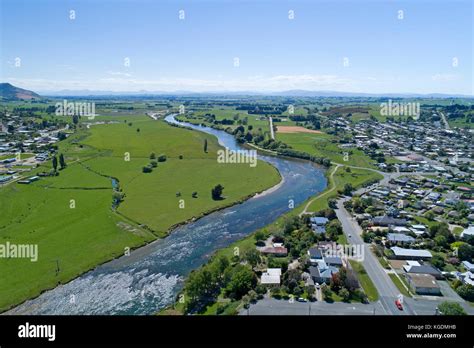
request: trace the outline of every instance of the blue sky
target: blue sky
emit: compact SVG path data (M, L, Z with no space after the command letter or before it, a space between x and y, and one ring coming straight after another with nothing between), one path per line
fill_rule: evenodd
M235 1L218 0L208 1L83 0L75 1L31 0L1 0L1 51L0 80L41 92L74 89L129 91L147 90L152 91L276 91L296 89L383 93L396 92L473 94L473 1L437 1L433 0L399 1ZM179 18L179 10L184 10L184 21ZM70 10L75 11L75 19L70 19ZM289 19L289 11L294 11L294 19ZM399 19L399 11L403 11L403 19ZM127 57L131 65L125 65Z

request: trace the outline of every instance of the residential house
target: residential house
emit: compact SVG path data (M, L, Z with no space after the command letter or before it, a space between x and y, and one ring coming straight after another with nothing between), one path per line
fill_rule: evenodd
M432 258L432 254L427 250L409 249L402 248L397 246L389 248L394 252L394 255L396 259L414 260L423 260L430 259Z
M413 291L418 294L423 295L441 295L440 287L436 280L432 275L426 274L407 274L406 277L408 284Z
M467 261L463 261L462 264L468 271L473 272L474 272L474 264L471 264L473 263Z
M395 243L413 243L415 240L416 239L408 235L400 233L388 233L387 236L387 238L390 242Z
M333 274L339 273L339 269L336 267L327 265L323 262L319 262L318 266L311 266L310 265L309 270L311 277L315 283L321 284L324 283L329 284Z
M399 219L387 216L376 216L378 217L374 217L372 221L373 225L378 226L386 226L384 227L393 226L406 226L407 224L407 220L403 219Z
M470 237L474 236L474 225L470 225L468 228L463 230L463 232L461 232L460 236L462 239L466 239Z
M457 278L463 282L464 284L468 284L472 286L474 286L474 272L470 271L468 271L466 272L457 274Z
M310 219L311 227L314 232L319 234L324 233L325 233L325 227L326 225L329 221L330 220L324 217L311 217Z
M431 265L423 264L421 264L416 261L409 261L408 260L407 265L402 266L407 275L408 274L427 274L431 275L437 279L442 279L444 278L441 272L437 269Z
M279 268L268 268L266 272L262 273L261 280L261 284L266 285L280 285L281 279L281 269Z
M265 247L259 250L263 254L269 255L273 255L278 257L282 257L287 256L288 252L287 248L286 248L282 246L275 246L271 247Z
M318 248L310 248L307 253L308 253L311 265L312 264L316 264L320 261L323 260L323 256L322 251Z

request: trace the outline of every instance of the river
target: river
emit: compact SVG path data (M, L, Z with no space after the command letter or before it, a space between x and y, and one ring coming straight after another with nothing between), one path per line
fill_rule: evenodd
M125 256L104 264L64 285L59 286L10 310L8 314L72 315L76 314L91 315L147 315L155 313L173 302L176 295L182 288L184 279L189 272L205 263L216 250L227 246L233 242L270 223L289 210L289 200L293 200L295 206L324 189L327 183L323 170L309 162L270 156L259 155L258 159L268 162L278 169L283 179L282 183L275 189L229 208L215 212L195 221L174 229L168 237L158 240L132 252L130 256ZM243 149L230 134L207 127L186 124L188 127L214 135L218 138L220 144L232 150ZM165 120L170 123L178 123L171 114Z

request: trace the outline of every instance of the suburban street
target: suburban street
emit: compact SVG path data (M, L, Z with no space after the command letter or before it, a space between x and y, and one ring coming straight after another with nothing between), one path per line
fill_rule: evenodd
M352 218L348 211L344 208L343 203L350 198L346 197L338 200L336 214L343 227L343 230L351 244L364 244L364 259L362 262L369 276L373 282L379 294L379 302L384 310L383 314L396 315L432 315L436 314L436 309L439 304L446 300L459 302L461 306L465 309L467 313L474 315L474 307L470 306L457 295L450 295L453 293L448 284L443 291L444 296L440 297L434 297L418 296L415 298L404 297L403 304L403 311L398 310L394 303L400 293L386 272L370 249L369 244L363 242L360 236L362 231L356 220Z
M354 303L346 303L340 302L328 303L323 301L309 302L301 302L295 301L291 303L287 300L279 300L271 298L265 298L252 305L251 303L250 308L241 310L240 315L375 315L385 314L383 308L379 302L370 304Z
M395 304L395 300L398 298L399 292L394 284L371 251L369 245L363 242L360 236L362 232L362 230L356 220L352 218L348 211L344 208L343 203L350 199L347 197L338 200L336 214L341 224L350 244L357 244L364 245L364 255L362 263L367 272L367 273L372 280L379 294L379 300L384 310L385 314L395 315L408 314L413 314L413 312L408 305L404 304L404 310L400 311Z

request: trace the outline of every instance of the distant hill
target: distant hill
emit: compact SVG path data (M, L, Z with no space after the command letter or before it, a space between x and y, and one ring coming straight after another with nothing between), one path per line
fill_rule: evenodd
M0 83L0 100L7 101L26 100L37 99L41 99L42 97L36 93L14 86L9 83Z
M201 97L230 96L267 96L290 97L342 97L347 98L354 97L377 98L472 98L472 95L450 94L441 94L434 93L430 94L410 93L365 93L329 91L293 90L274 92L240 91L232 91L228 90L218 91L196 92L183 90L169 91L149 91L145 90L135 91L118 91L96 90L86 90L71 90L49 91L42 91L43 96L60 97L115 97L125 96L142 97L165 96L178 96Z

